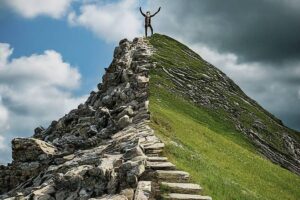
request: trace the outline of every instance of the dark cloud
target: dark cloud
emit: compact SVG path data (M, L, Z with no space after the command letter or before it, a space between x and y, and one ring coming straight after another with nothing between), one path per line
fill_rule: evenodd
M162 12L153 19L154 30L172 36L188 45L195 50L205 59L219 68L231 78L252 98L269 111L284 121L284 123L293 128L300 130L300 11L300 0L228 0L224 1L216 0L171 0L173 1L161 0L154 1L150 1L151 10L155 10L158 6L162 6Z
M172 0L172 2L168 1L163 1L162 5L164 9L163 23L160 23L162 29L189 37L190 42L200 42L215 48L222 52L231 52L239 56L240 62L260 61L264 62L279 63L283 61L300 58L300 1L296 0L249 0L245 1L237 0L228 0L224 1L216 0L191 0L187 1L179 0Z
M194 45L199 47L204 46L213 50L218 53L210 57L203 57L218 67L241 86L250 97L255 99L265 108L280 118L290 127L300 130L300 0L187 0L148 0L152 7L150 11L156 11L158 6L162 6L162 11L153 20L154 30L167 34L181 40L190 46ZM0 119L7 124L12 125L9 134L5 134L7 127L0 123L0 163L11 159L10 141L14 136L30 136L35 126L46 124L61 115L57 111L67 112L79 99L73 98L58 88L55 80L44 80L44 72L35 76L31 73L20 72L17 68L13 74L5 73L0 74ZM34 85L40 85L48 81L60 91L58 94L56 90L51 90L47 87L34 93L35 95L25 93L27 87L32 89ZM237 62L224 59L218 62L218 57L222 57L227 53L232 53L238 57ZM0 2L0 20L6 17L7 13L2 11L8 9ZM3 109L8 110L9 116L6 122L3 116ZM22 59L22 66L30 67L29 63ZM71 78L62 83L74 83ZM64 109L57 109L57 105L64 105ZM95 27L100 28L97 20ZM59 70L61 66L56 70L51 70L51 73ZM13 95L14 99L6 95ZM202 56L202 51L197 51ZM42 62L37 66L43 66ZM9 91L1 91L8 88ZM243 70L237 69L242 66Z

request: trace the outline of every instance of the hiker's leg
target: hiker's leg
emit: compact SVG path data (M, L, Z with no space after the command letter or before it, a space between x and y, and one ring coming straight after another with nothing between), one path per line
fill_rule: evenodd
M145 24L145 35L147 38L147 26Z
M153 30L152 25L149 25L149 26L151 30L151 37L153 34Z

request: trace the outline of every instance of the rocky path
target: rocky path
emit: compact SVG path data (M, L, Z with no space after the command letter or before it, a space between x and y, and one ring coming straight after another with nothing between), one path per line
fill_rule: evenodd
M186 172L177 170L175 165L168 161L167 157L162 156L165 145L153 134L152 140L148 141L146 140L141 142L141 146L144 152L147 157L146 162L146 169L143 175L139 184L145 186L137 189L143 190L146 187L150 188L150 184L152 189L152 194L149 198L145 197L141 191L137 193L142 195L135 200L142 199L159 199L182 200L211 200L212 198L208 196L204 196L200 195L202 190L200 186L189 182L190 175Z
M30 138L17 138L12 141L13 157L13 162L7 166L0 166L0 199L11 200L71 200L75 199L82 200L142 200L165 199L206 199L211 199L210 197L200 196L201 188L197 185L189 183L189 173L177 170L175 165L168 161L167 157L162 157L165 144L160 141L149 126L150 114L148 108L149 102L148 98L149 70L156 65L149 61L153 50L149 44L143 38L136 38L132 43L124 38L114 52L114 59L103 77L103 81L98 86L98 92L92 92L86 102L70 112L57 121L53 121L48 128L39 127L35 129L35 134Z

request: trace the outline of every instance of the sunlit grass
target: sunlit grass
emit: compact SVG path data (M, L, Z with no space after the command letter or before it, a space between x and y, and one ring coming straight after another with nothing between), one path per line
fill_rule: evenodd
M231 133L225 129L222 133L222 125L212 119L206 122L217 127L218 132L212 130L200 122L203 117L209 117L209 114L204 112L198 108L179 98L169 94L164 94L163 89L155 89L150 99L150 108L152 116L152 126L158 135L166 144L166 154L176 166L191 173L194 182L198 183L204 187L204 193L210 195L216 199L239 199L243 200L252 199L292 199L297 200L300 196L300 191L298 187L300 184L300 180L298 176L276 165L265 159L254 151L252 146L246 143L244 138L233 132ZM190 110L191 115L186 111ZM229 133L232 137L227 137Z
M242 133L235 131L234 125L227 120L227 114L221 110L211 110L197 106L189 102L179 95L169 90L172 86L172 82L168 81L160 69L151 70L150 87L150 99L151 125L157 134L166 144L165 154L178 168L190 172L193 181L201 185L204 189L204 194L211 195L214 199L227 200L248 200L252 199L271 200L279 199L300 200L300 177L272 163L261 155ZM177 42L157 35L153 37L151 44L160 46L159 51L153 56L154 61L161 61L158 65L162 64L166 67L181 66L190 66L194 68L199 72L206 69L201 67L202 59L196 55L191 55L195 58L190 59L188 55L183 55L180 51L184 46L179 47ZM256 112L254 107L248 107L252 112ZM264 117L263 113L258 114ZM173 55L177 59L172 59Z

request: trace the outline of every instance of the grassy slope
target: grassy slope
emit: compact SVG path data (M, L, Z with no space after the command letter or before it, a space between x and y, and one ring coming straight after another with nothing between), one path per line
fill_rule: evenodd
M226 123L222 120L223 112L216 113L194 105L177 95L173 94L167 89L172 83L168 81L161 71L159 69L151 71L150 92L150 108L152 115L152 126L161 139L166 142L166 155L180 168L191 173L193 180L203 186L206 194L210 195L215 199L240 199L244 200L251 199L266 199L270 200L274 199L300 199L300 192L296 186L300 184L300 178L292 173L275 165L258 154L253 146L239 133L238 134L230 123ZM158 51L154 57L154 61L163 61L164 65L171 65L176 62L176 64L183 61L188 62L186 56L177 54L176 58L171 60L166 57L162 57ZM155 40L159 39L163 39L162 36L156 35L149 41L156 46ZM164 53L171 52L175 49L167 49ZM191 65L196 64L201 65L201 61L197 63L190 63ZM162 42L173 42L170 40L166 40Z

